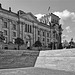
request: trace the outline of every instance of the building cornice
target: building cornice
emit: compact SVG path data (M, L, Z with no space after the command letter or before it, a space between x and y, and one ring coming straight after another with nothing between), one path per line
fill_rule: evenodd
M0 12L7 14L12 16L17 17L17 13L11 12L13 11L9 12L10 11L2 8L0 8Z
M29 20L31 19L24 18L24 17L20 15L19 17L25 20L33 23L37 23L37 24L47 28L50 28L50 26L46 24L39 22L35 16L30 12L31 13L26 13L28 16L28 14L32 16L33 18L34 20L35 18L35 21ZM2 8L0 8L0 12L2 12L2 13L10 15L16 17L18 19L18 14L11 11L12 12L8 12L10 11ZM6 18L9 19L11 18ZM21 19L20 21L22 22ZM19 20L17 20L17 21L18 21Z

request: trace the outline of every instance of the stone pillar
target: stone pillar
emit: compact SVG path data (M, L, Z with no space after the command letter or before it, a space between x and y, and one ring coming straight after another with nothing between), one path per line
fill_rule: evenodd
M37 30L36 32L37 28L35 25L35 41L37 41L36 38L37 34Z
M45 29L45 45L46 47L46 43L47 35L46 37L47 32L46 34L47 31Z
M20 37L20 12L18 10L18 17L17 28L17 36Z
M10 20L6 21L8 22L8 43L10 40Z
M40 41L42 44L42 29L40 27Z
M3 27L2 22L2 18L0 16L0 31L2 31L2 25Z
M33 29L32 34L33 32L33 45L35 41L34 38L35 38L34 35L34 22L33 23L32 31Z

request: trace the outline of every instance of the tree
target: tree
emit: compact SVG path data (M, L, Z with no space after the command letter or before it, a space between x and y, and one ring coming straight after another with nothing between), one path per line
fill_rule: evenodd
M43 46L42 45L40 41L36 41L34 44L34 47L38 47L38 49L39 51L39 47Z
M19 47L24 44L24 43L23 39L22 39L18 37L18 38L15 39L15 44L18 44L18 51L20 48Z
M58 49L63 49L62 43L60 43Z

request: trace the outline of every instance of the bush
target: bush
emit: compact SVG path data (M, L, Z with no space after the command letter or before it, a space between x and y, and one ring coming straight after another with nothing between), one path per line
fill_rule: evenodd
M30 47L28 47L26 48L30 50Z
M42 45L40 41L36 41L33 46L36 47L38 47L39 52L41 48L39 48L43 46Z
M14 50L17 50L17 48L14 48Z
M36 41L33 46L36 47L41 47L42 45L40 41Z
M58 49L63 49L62 44L63 43L60 43Z
M6 49L8 49L8 47L3 48Z
M15 39L15 44L18 44L18 49L19 51L19 47L24 44L24 40L18 37L18 38Z
M48 46L48 48L52 49L52 41Z

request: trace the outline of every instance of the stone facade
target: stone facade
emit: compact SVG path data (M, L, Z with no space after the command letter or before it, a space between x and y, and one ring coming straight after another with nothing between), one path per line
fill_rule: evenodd
M55 45L55 48L58 48L59 46L60 43L61 45L61 37L63 29L62 28L60 22L59 24L60 18L59 17L52 13L49 13L47 16L47 14L38 20L41 21L39 22L46 23L44 24L51 26L49 27L50 29L50 40L49 44L51 41L52 45L53 50Z
M51 26L46 23L39 22L35 16L30 12L28 13L23 12L25 11L20 10L16 13L12 12L10 7L9 6L9 10L3 9L0 3L0 31L2 31L4 36L5 36L5 41L6 43L10 42L10 41L14 43L14 39L16 39L18 37L22 38L24 40L25 44L26 44L28 41L31 47L35 42L36 41L38 40L41 41L42 45L45 46L49 46L47 45L51 43L50 42L53 40L53 36L56 36L55 37L56 42L58 42L58 45L61 40L58 38L60 37L59 35L59 31L58 27L59 29L59 24L58 24L53 27L49 27ZM59 18L52 14L51 15L51 16L58 19L57 21L59 21ZM55 35L53 35L54 33L53 34L54 29L57 30L57 34L56 32ZM53 25L55 24L51 22L51 25Z

